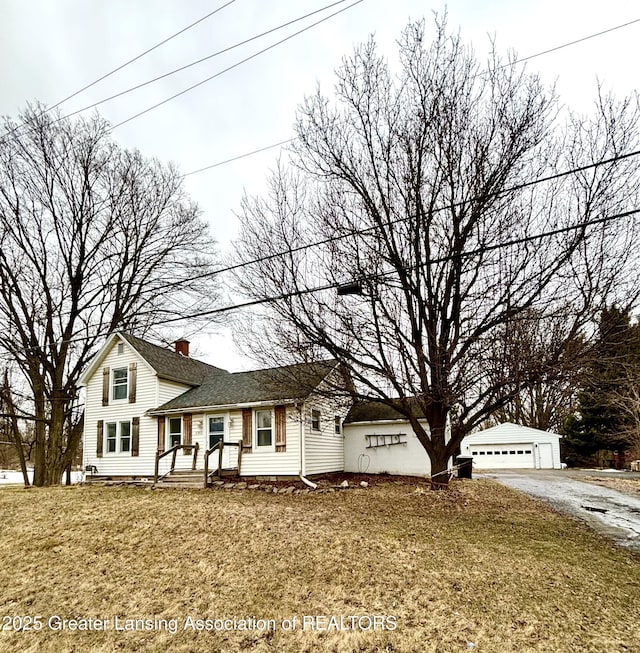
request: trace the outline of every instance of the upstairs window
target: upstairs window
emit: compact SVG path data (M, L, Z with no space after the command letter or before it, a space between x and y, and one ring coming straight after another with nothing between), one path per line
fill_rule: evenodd
M311 426L312 430L317 431L321 431L321 415L320 410L312 409L311 414Z
M112 369L112 400L122 400L128 398L128 369L125 367L121 368Z
M334 431L336 435L340 435L342 432L342 428L341 419L339 416L335 416L334 419Z

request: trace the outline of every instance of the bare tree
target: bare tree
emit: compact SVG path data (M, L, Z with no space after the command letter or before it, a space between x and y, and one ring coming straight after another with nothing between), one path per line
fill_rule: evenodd
M401 71L394 77L372 42L358 48L339 68L333 100L319 91L301 105L289 163L281 162L270 178L270 194L264 198L244 198L240 217L243 229L237 244L237 260L260 259L237 274L238 289L249 298L266 300L264 309L253 318L254 330L246 319L239 325L247 351L265 360L292 361L334 356L352 376L351 396L391 403L408 419L429 456L433 474L442 471L464 436L518 394L528 371L513 375L513 367L496 346L506 325L531 309L543 317L566 314L565 336L571 341L593 318L596 307L619 290L626 300L637 295L637 279L628 265L637 252L638 225L632 217L617 221L595 220L637 207L638 187L637 165L633 159L617 160L539 185L528 182L563 168L589 164L638 147L637 105L599 98L597 115L589 120L572 117L563 132L558 129L558 104L554 93L512 61L502 62L494 52L485 66L437 19L434 41L428 45L423 22L407 26L399 43ZM361 289L361 297L337 294L335 288L346 283ZM415 398L430 427L423 428L413 407Z
M205 282L213 247L196 205L186 196L177 169L143 157L139 152L120 149L110 138L109 125L98 117L73 121L44 113L39 105L25 110L17 123L5 118L5 135L0 138L0 348L11 357L24 376L32 396L36 435L34 485L59 484L63 469L69 464L80 439L80 430L71 423L78 376L107 334L119 328L144 334L166 319L190 310L195 301L201 309L216 300Z
M21 470L25 487L29 486L30 482L27 469L24 448L23 435L19 425L19 421L22 416L18 408L16 400L12 391L9 374L9 370L5 368L2 383L0 387L0 401L1 413L0 417L4 423L4 437L8 438L7 442L12 442ZM26 419L32 419L29 415Z
M611 389L605 398L608 405L621 416L622 427L618 435L625 441L630 451L631 458L640 458L640 365L623 364L620 369L621 377L626 383L626 387L619 386Z
M561 428L566 418L575 410L577 401L577 389L587 373L587 365L594 354L592 344L581 334L575 336L574 321L565 317L572 310L568 305L563 313L551 316L545 316L534 310L525 311L515 319L504 324L493 343L497 350L494 354L495 359L505 361L500 374L513 379L515 386L522 389L489 417L488 424L493 425L507 421L543 430L557 430Z

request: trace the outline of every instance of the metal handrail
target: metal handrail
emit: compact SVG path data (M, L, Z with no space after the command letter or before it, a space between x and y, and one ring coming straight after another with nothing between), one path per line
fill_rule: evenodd
M175 469L176 459L177 452L181 449L189 450L193 449L192 471L194 471L196 467L196 463L199 447L199 443L193 444L178 444L163 452L156 451L156 456L154 476L154 484L158 482L158 481L172 473ZM159 463L161 459L170 454L172 454L172 462L169 471L159 477Z

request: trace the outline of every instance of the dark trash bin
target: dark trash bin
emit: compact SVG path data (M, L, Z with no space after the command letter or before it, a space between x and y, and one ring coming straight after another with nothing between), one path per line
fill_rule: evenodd
M458 478L465 478L472 479L472 472L473 458L470 456L457 456L455 460L458 470L457 474Z

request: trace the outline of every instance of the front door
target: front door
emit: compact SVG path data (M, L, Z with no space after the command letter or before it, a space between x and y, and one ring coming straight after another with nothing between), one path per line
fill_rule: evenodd
M212 448L218 441L225 440L225 420L224 416L209 416L207 419L208 435L208 449ZM229 459L229 447L223 447L223 453L222 468L230 468ZM210 467L217 467L218 463L218 453L217 451L210 457Z

